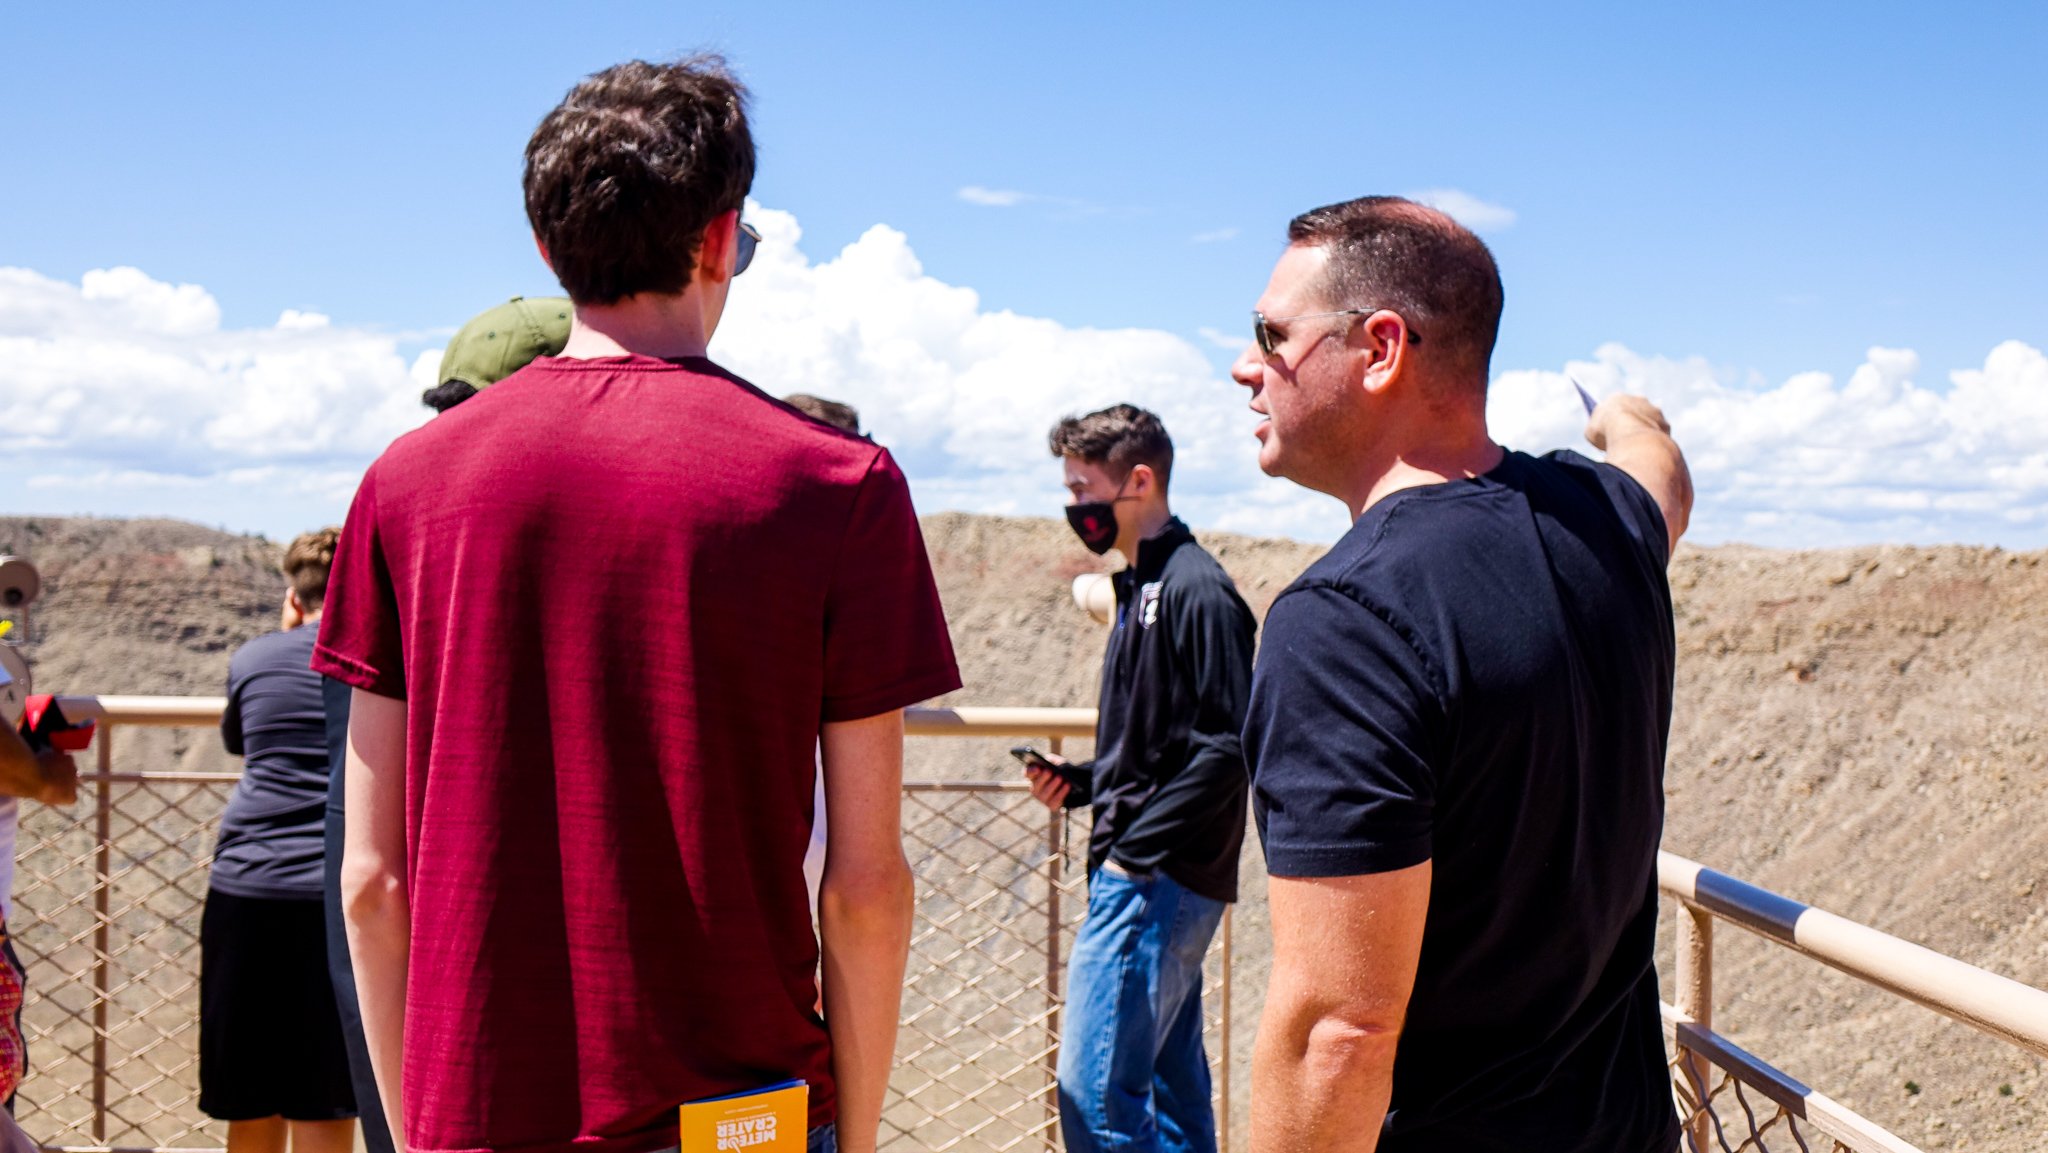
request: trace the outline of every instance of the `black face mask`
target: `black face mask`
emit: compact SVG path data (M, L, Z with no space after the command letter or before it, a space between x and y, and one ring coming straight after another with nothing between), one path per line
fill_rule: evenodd
M1119 531L1114 512L1114 504L1125 499L1122 495L1124 485L1120 484L1116 495L1109 501L1092 501L1068 505L1065 510L1069 525L1087 548L1096 555L1105 554L1114 544Z
M1069 505L1065 510L1068 522L1083 544L1093 553L1099 555L1105 554L1114 544L1118 531L1111 502L1100 501Z

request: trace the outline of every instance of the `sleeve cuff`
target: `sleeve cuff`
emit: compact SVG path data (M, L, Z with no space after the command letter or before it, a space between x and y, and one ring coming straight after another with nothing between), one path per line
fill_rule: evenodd
M907 707L960 688L962 683L956 667L940 668L884 687L850 694L826 697L823 707L822 721L829 723L857 720Z
M1295 878L1356 876L1390 872L1420 864L1432 858L1431 838L1424 836L1401 842L1363 844L1265 845L1268 875Z
M316 643L311 661L313 671L363 690L394 699L406 699L405 686L402 676L381 673L366 663Z

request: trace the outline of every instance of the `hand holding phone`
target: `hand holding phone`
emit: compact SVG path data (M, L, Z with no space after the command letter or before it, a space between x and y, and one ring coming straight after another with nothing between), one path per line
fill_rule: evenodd
M1055 761L1045 754L1028 746L1015 746L1009 752L1024 765L1027 776L1031 781L1033 796L1052 809L1061 810L1074 785L1065 761Z

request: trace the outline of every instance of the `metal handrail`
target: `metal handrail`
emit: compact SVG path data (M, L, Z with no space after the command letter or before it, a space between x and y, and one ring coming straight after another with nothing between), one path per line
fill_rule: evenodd
M2048 1058L2048 993L1819 909L1777 895L1669 852L1658 853L1659 889L1689 907L1728 921L1854 976ZM905 733L915 736L1093 736L1096 712L1093 708L951 707L906 709ZM164 726L216 724L225 706L225 697L167 697L108 695L58 697L67 718L101 720L107 723Z
M1091 708L1051 708L984 706L915 707L905 710L905 731L909 736L1037 736L1089 738L1094 735L1097 711ZM223 696L59 695L57 703L68 720L99 720L105 723L171 727L217 725L227 704Z
M1659 891L1679 902L1675 1021L1683 1025L1680 1047L1695 1054L1680 1057L1698 1076L1722 1039L1713 1033L1712 922L1718 918L2043 1057L2048 1057L2048 992L1746 883L1673 853L1658 853ZM1045 737L1056 751L1065 737L1092 737L1096 714L1092 708L963 707L906 709L905 735L927 737ZM225 707L225 697L59 696L58 703L70 720L98 720L107 726L203 726L217 723ZM98 779L231 779L233 774L113 774L106 740L100 741ZM905 781L905 792L933 790L1016 791L1023 783ZM1047 982L1057 983L1058 957L1048 955ZM1058 856L1057 821L1048 841L1048 852Z
M1839 916L1759 888L1674 854L1659 852L1659 889L1691 909L1708 913L1989 1034L2043 1056L2048 1056L2048 993Z

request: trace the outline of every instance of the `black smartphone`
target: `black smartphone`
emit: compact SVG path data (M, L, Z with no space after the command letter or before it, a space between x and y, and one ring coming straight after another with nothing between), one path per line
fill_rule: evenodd
M1058 774L1060 767L1049 760L1040 752L1034 748L1020 745L1010 749L1010 754L1026 766L1040 769Z
M1053 773L1073 787L1080 787L1080 783L1073 774L1073 769L1071 765L1052 762L1043 754L1037 750L1028 746L1015 746L1009 752L1026 766L1040 769Z

